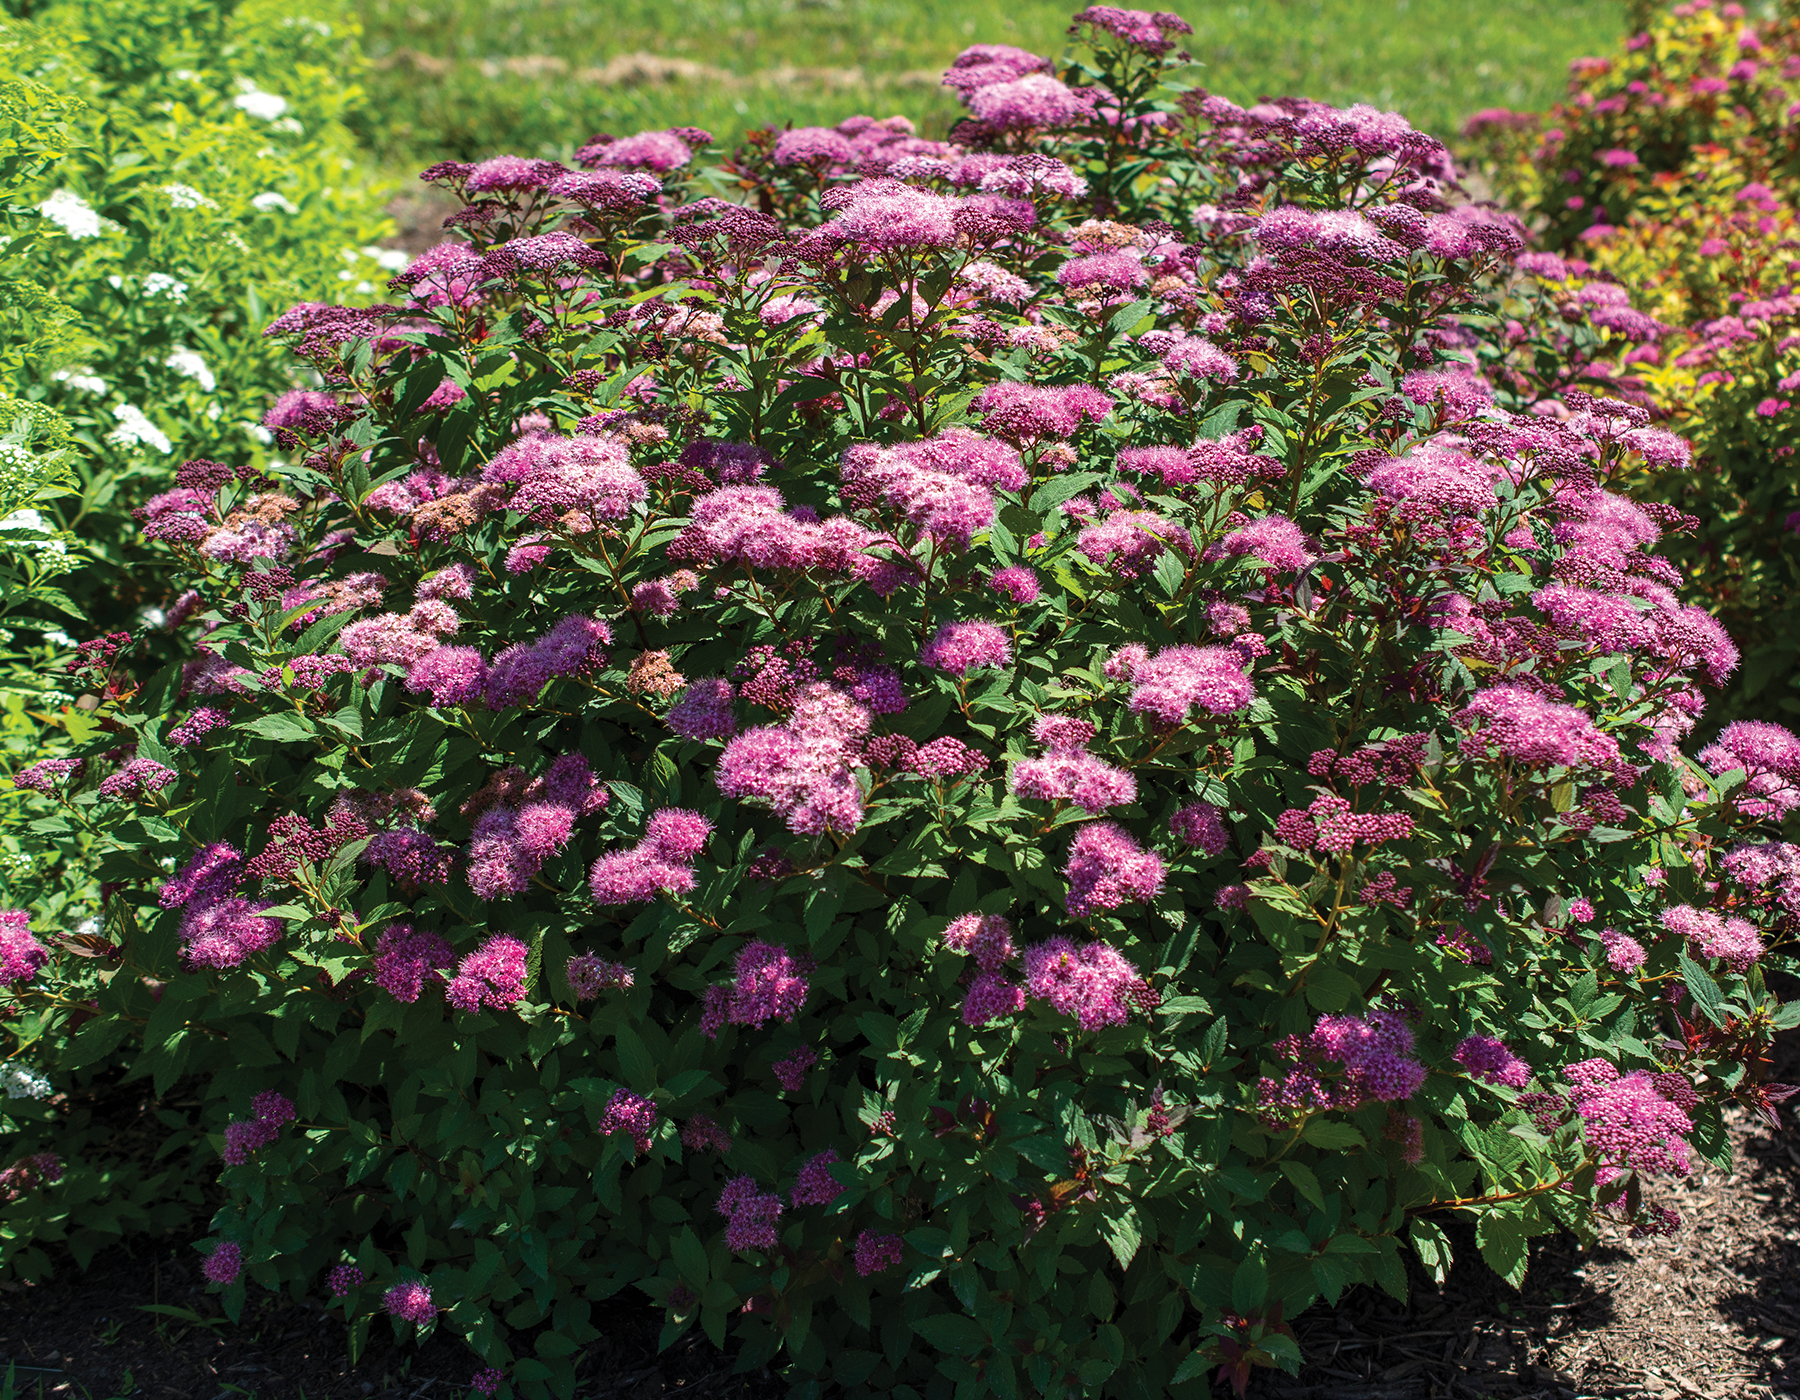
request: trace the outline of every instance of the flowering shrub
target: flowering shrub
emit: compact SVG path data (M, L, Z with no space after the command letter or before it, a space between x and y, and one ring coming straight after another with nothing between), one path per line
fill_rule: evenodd
M1182 21L1096 6L1076 18L1093 51L1071 68L998 46L968 51L947 77L973 114L950 146L864 119L754 141L723 169L751 201L689 198L696 130L651 133L587 150L576 168L511 156L425 172L465 200L454 237L393 278L390 306L297 305L270 326L324 381L272 414L286 466L192 460L141 512L144 537L183 573L178 656L120 634L85 647L105 736L21 777L95 840L107 922L93 959L68 958L21 917L7 927L12 1033L54 1075L118 1051L158 1088L202 1084L224 1201L199 1246L232 1314L249 1286L320 1290L360 1337L384 1313L402 1334L452 1327L515 1394L570 1394L598 1301L635 1287L688 1327L853 1395L1187 1394L1300 1358L1284 1318L1359 1281L1405 1293L1404 1250L1442 1276L1448 1213L1472 1217L1487 1261L1517 1282L1532 1236L1613 1213L1639 1232L1674 1228L1657 1182L1727 1156L1723 1104L1773 1111L1763 1052L1799 1016L1764 990L1762 964L1786 941L1796 850L1771 838L1800 798L1800 739L1771 724L1733 724L1695 758L1679 745L1737 652L1653 549L1680 515L1631 503L1608 483L1682 447L1629 403L1568 394L1562 416L1504 412L1469 364L1444 359L1521 247L1510 225L1442 201L1445 151L1392 114L1291 102L1250 109L1158 83Z
M1556 256L1533 261L1534 298L1555 308L1583 345L1556 366L1651 407L1694 445L1700 470L1660 470L1624 485L1632 496L1676 504L1701 522L1692 538L1671 548L1670 556L1745 649L1744 668L1718 715L1792 716L1800 711L1790 638L1800 569L1800 471L1793 462L1793 391L1800 382L1800 337L1794 293L1795 203L1800 194L1791 152L1800 61L1800 19L1789 10L1751 21L1740 6L1683 3L1661 12L1610 58L1577 60L1568 101L1539 116L1484 112L1471 121L1507 202L1545 225L1539 243Z

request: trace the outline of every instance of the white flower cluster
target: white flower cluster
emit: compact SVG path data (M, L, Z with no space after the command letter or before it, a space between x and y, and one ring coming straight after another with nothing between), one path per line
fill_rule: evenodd
M188 288L187 282L168 274L153 272L146 275L143 282L143 292L148 297L159 297L178 303L185 301Z
M147 417L143 411L131 403L115 405L112 411L118 425L108 436L109 441L121 446L148 446L165 456L174 448L171 439Z
M47 1078L24 1066L7 1065L0 1067L0 1085L9 1099L40 1099L51 1093L52 1085Z
M196 380L202 390L209 393L216 388L216 377L203 359L197 352L182 346L175 346L164 360L166 366L181 375ZM215 414L218 408L214 404Z
M74 238L89 238L99 236L107 223L84 199L68 190L57 190L38 205L39 212Z

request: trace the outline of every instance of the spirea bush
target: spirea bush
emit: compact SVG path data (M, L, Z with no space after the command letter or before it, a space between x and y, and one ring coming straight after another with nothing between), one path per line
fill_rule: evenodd
M1612 56L1575 62L1569 100L1540 115L1482 112L1470 122L1503 199L1542 226L1538 246L1555 256L1532 261L1535 297L1558 308L1566 328L1587 343L1580 353L1547 361L1557 374L1591 380L1643 404L1693 443L1700 469L1655 472L1625 485L1630 495L1669 502L1698 517L1700 527L1669 554L1745 650L1744 666L1713 718L1789 718L1800 711L1791 638L1800 588L1800 470L1794 462L1794 390L1800 383L1800 303L1794 298L1800 170L1792 158L1800 74L1800 17L1790 4L1752 21L1740 6L1685 3L1660 11ZM1556 321L1524 316L1533 330Z
M1609 490L1615 477L1686 450L1631 403L1569 392L1557 413L1509 413L1466 352L1521 247L1512 225L1446 199L1447 155L1393 114L1289 102L1249 109L1165 82L1183 22L1104 6L1081 14L1078 63L983 45L949 71L972 115L943 145L893 119L766 134L713 175L691 175L706 133L684 129L590 144L574 168L509 156L425 172L465 201L450 240L414 261L378 308L297 305L270 327L325 383L273 411L285 467L197 459L140 511L144 537L184 572L175 656L155 637L96 637L82 654L103 738L19 777L94 843L107 912L84 958L19 912L1 934L18 1062L51 1081L118 1054L161 1092L198 1085L225 1201L196 1247L233 1316L251 1287L323 1297L352 1330L465 1336L491 1389L567 1396L602 1300L634 1290L754 1365L782 1365L804 1395L1182 1395L1300 1359L1285 1317L1361 1283L1405 1294L1407 1253L1442 1277L1451 1216L1471 1218L1485 1259L1516 1283L1533 1236L1613 1218L1639 1234L1677 1229L1659 1184L1727 1154L1722 1108L1773 1109L1764 1051L1797 1019L1762 983L1785 956L1800 850L1777 839L1800 794L1800 738L1742 723L1692 757L1680 745L1738 656L1655 547L1692 523ZM737 181L745 202L693 197L689 178ZM58 1190L25 1165L20 1201Z

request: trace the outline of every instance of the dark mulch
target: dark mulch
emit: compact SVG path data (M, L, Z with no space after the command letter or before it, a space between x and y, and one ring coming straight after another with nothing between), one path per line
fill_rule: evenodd
M140 1246L135 1255L122 1247L99 1256L85 1275L68 1266L54 1279L29 1289L13 1284L0 1291L0 1377L8 1360L15 1364L20 1400L65 1396L75 1400L226 1400L253 1395L260 1400L402 1400L462 1400L478 1363L465 1345L439 1333L420 1348L399 1349L378 1322L357 1365L350 1364L344 1322L320 1304L253 1292L238 1326L225 1322L199 1271L200 1256L186 1248ZM734 1375L731 1356L718 1352L696 1331L659 1356L656 1349L662 1314L623 1298L598 1323L602 1339L590 1348L580 1367L582 1400L643 1400L676 1393L701 1400L778 1400L787 1388L766 1372ZM192 1319L142 1311L153 1303L189 1310Z

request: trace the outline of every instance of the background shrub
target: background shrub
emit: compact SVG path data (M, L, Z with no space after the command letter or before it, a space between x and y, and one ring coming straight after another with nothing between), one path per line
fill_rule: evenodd
M1714 714L1715 724L1742 715L1787 718L1800 710L1791 639L1800 573L1800 544L1791 525L1800 502L1792 439L1794 384L1800 383L1793 299L1794 202L1800 179L1792 154L1792 81L1800 66L1800 24L1791 5L1751 20L1740 7L1684 4L1660 12L1613 55L1574 64L1569 100L1536 117L1489 111L1474 118L1502 199L1543 225L1542 245L1563 257L1535 265L1540 297L1558 304L1589 346L1566 371L1652 407L1695 445L1700 470L1652 473L1627 487L1633 495L1675 503L1702 522L1693 537L1670 553L1745 649L1743 672Z

